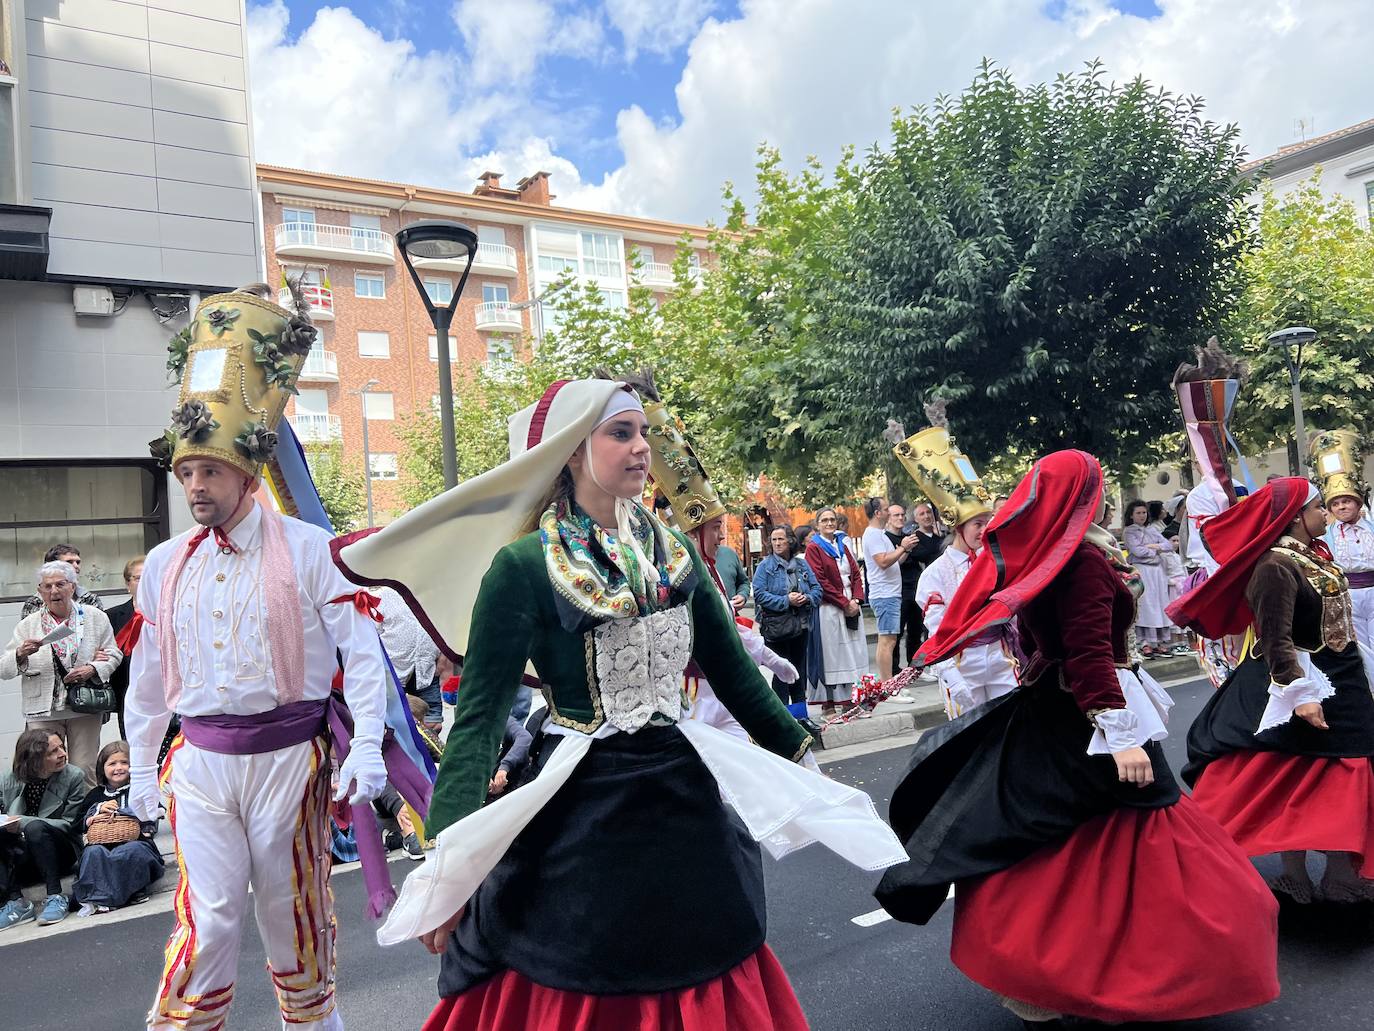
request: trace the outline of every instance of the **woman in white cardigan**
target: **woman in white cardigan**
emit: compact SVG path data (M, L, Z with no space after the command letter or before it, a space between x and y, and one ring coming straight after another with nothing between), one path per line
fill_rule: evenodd
M67 708L66 687L96 677L106 682L122 660L108 617L100 609L74 601L78 575L69 563L47 562L38 569L37 584L44 606L21 620L16 627L11 645L0 655L0 679L21 678L21 701L26 728L45 729L62 737L72 764L83 770L88 786L95 786L94 766L104 716L78 713ZM63 626L70 632L46 645L42 640ZM58 663L68 672L60 677Z

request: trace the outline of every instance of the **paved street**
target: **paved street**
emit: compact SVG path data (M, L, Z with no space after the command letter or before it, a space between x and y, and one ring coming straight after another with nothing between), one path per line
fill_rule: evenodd
M784 962L816 1031L1017 1031L1020 1026L987 992L965 980L948 961L950 912L948 907L926 928L883 921L860 927L853 919L877 910L870 893L877 877L858 873L823 851L811 849L768 866L770 942ZM5 972L5 1027L10 1031L138 1027L150 996L170 915L164 910L115 924L69 920L72 932L0 947L0 966ZM1186 1025L1220 1031L1244 1031L1284 1027L1359 1029L1374 1027L1374 993L1368 971L1374 959L1374 933L1364 916L1356 927L1306 926L1285 921L1281 960L1284 997L1264 1010ZM361 880L355 869L334 879L341 917L340 978L345 1016L353 1029L418 1029L433 1001L436 962L416 947L379 950L362 918ZM251 929L245 945L233 1027L260 1031L277 1026L260 947ZM829 773L872 792L882 812L909 750L903 746L829 764ZM1182 758L1182 732L1211 688L1203 681L1177 688L1174 724L1180 734L1167 747L1175 766ZM394 871L398 877L410 868L404 861Z

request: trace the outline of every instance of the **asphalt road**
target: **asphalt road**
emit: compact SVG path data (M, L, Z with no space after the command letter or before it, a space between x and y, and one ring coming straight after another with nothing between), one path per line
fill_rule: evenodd
M885 920L864 926L853 921L878 909L870 893L878 877L857 872L823 850L812 848L767 866L771 944L786 967L815 1031L1019 1031L1021 1023L1000 1007L988 992L966 980L949 962L950 905L923 929ZM156 978L171 914L161 912L113 924L71 919L72 932L0 948L0 1026L8 1031L139 1028ZM1366 913L1342 923L1285 914L1281 944L1282 999L1260 1010L1183 1025L1138 1025L1226 1031L1279 1028L1374 1029L1374 927ZM363 918L362 878L352 870L334 878L340 920L339 977L343 1013L352 1031L419 1028L433 1003L437 963L417 946L380 950ZM231 1027L267 1031L279 1026L260 945L251 926L245 937ZM884 813L889 793L904 767L909 749L898 747L829 765L831 775L869 791ZM1211 687L1202 681L1174 689L1177 736L1165 746L1176 768L1182 761L1182 733Z

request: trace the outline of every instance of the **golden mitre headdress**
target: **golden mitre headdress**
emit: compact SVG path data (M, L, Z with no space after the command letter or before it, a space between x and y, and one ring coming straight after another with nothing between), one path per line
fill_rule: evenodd
M943 400L926 405L926 414L932 423L930 427L904 439L905 431L895 420L890 420L884 438L897 441L894 454L948 526L956 527L979 515L992 514L992 497L969 460L960 450L948 431Z
M655 385L652 368L636 373L611 377L606 373L598 373L629 383L641 397L648 426L648 441L650 445L650 474L655 491L668 500L670 521L680 531L689 532L727 513L685 434L682 423L664 404Z
M1317 433L1311 441L1310 451L1313 467L1320 481L1323 501L1328 504L1336 498L1344 496L1354 497L1365 503L1367 490L1363 474L1363 454L1362 442L1358 434L1351 429Z
M300 305L295 313L265 299L255 289L266 291L266 286L211 296L201 303L190 324L170 341L167 369L181 384L177 407L171 412L171 427L149 445L153 456L170 469L183 460L198 457L217 459L256 477L277 446L276 429L317 333Z

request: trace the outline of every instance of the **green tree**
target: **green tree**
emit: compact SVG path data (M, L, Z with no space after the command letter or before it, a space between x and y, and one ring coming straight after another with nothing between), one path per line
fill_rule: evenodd
M335 441L327 443L307 443L303 445L308 465L323 506L336 533L346 533L360 528L366 515L365 484L360 466L346 460L343 455L341 442Z
M1236 405L1235 427L1248 448L1263 450L1289 438L1293 429L1290 384L1283 353L1267 347L1266 335L1289 326L1302 325L1317 330L1318 340L1304 347L1301 384L1308 427L1326 429L1352 427L1364 434L1374 430L1374 417L1368 405L1374 374L1369 357L1374 341L1374 233L1360 224L1354 205L1346 199L1326 197L1319 187L1319 173L1280 198L1265 185L1259 215L1260 247L1247 256L1242 266L1245 287L1231 329L1251 367L1250 382Z
M912 430L923 424L922 403L937 395L948 401L950 423L965 450L983 463L1009 449L1035 455L1072 445L1120 469L1157 454L1160 434L1177 423L1169 380L1176 364L1211 334L1236 301L1236 267L1253 238L1236 128L1203 120L1201 99L1174 96L1141 80L1111 84L1097 64L1048 84L1019 88L1007 72L986 63L965 93L893 119L891 147L873 150L853 176L854 203L834 263L819 335L827 344L824 407L844 414L848 439L856 449L878 438L887 417L898 417Z

